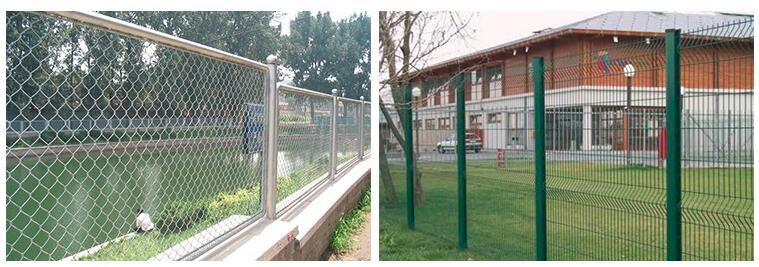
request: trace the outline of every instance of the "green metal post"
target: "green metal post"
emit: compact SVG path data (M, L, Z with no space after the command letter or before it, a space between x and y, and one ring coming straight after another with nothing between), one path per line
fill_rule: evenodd
M680 30L667 29L665 36L666 78L666 143L667 147L666 170L667 177L666 190L667 234L667 260L674 261L680 261L682 257L681 216L680 204L681 200L681 112L680 90L681 88L680 69Z
M404 104L403 109L405 116L404 130L406 166L406 177L407 217L408 227L413 230L415 229L415 220L414 187L414 166L413 135L412 130L413 126L412 113L412 94L411 85L409 84L404 87Z
M535 135L535 189L536 231L536 259L540 261L547 261L547 226L546 203L546 172L545 149L545 111L544 64L544 59L541 57L535 57L533 62L534 101Z
M467 231L466 176L466 143L465 136L466 128L465 121L466 117L465 108L465 88L464 90L465 77L463 73L457 76L456 81L456 147L457 159L458 181L458 232L459 240L458 247L462 250L468 248Z

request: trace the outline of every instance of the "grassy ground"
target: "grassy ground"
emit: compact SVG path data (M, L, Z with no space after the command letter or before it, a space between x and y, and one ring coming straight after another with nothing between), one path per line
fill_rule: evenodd
M342 254L350 251L356 246L355 241L352 237L360 230L365 221L369 219L369 215L371 210L370 190L363 191L357 207L342 216L331 238L330 245L330 249L336 254Z
M381 232L380 259L386 260L447 259L506 260L534 260L534 193L532 166L528 161L510 161L506 168L497 168L492 161L471 161L467 163L468 250L461 252L457 250L457 216L456 171L454 162L420 163L425 199L424 204L416 209L417 232L406 229L405 190L405 173L403 165L391 164L391 170L401 203L399 208L388 208L381 202ZM547 166L547 181L549 260L595 260L599 259L620 260L662 260L665 255L666 226L664 201L666 184L664 169L604 164L553 162ZM748 168L683 169L683 247L685 259L753 259L753 170ZM431 252L419 250L423 247ZM387 233L391 238L381 236Z

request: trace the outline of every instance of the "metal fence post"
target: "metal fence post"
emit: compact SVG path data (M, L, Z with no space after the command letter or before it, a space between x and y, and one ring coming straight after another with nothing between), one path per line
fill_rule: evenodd
M364 136L364 111L365 107L364 96L360 96L360 100L361 102L359 110L359 146L358 157L359 159L363 159L364 155L364 141L365 143Z
M277 68L275 64L277 60L276 56L270 55L267 59L268 75L266 78L266 83L268 87L265 93L265 132L266 136L264 164L265 174L262 180L262 197L263 207L266 218L271 219L276 219L276 205L277 161L277 144L279 116L278 94L277 81Z
M337 89L332 89L331 94L332 92L332 98L333 102L331 118L331 128L330 155L330 179L336 179L337 161L337 122L338 104Z
M535 123L535 189L536 233L536 259L542 261L547 260L547 226L546 203L546 171L545 148L545 99L544 76L544 59L541 57L535 57L533 62L534 101Z
M404 88L403 96L405 108L403 106L404 117L405 123L403 123L404 129L406 168L407 212L407 222L410 229L415 229L415 223L414 178L414 160L412 124L413 124L412 115L412 92L411 85L407 84Z
M667 176L666 191L667 233L667 260L674 261L682 260L681 219L681 133L681 113L680 88L681 84L680 75L680 30L668 29L665 34L666 78L666 127L667 131L666 140L667 148L666 171Z
M458 247L462 250L468 248L467 231L466 180L466 136L465 86L465 77L463 73L457 76L456 81L456 149L457 159L458 181L457 191L458 195Z

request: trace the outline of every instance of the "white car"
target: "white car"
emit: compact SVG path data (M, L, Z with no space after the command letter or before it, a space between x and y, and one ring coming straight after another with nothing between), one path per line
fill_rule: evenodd
M482 143L479 137L472 133L466 133L465 138L466 142L465 147L466 150L471 150L478 154L482 148ZM446 153L447 151L456 152L456 135L452 135L445 140L437 143L436 150L440 153Z

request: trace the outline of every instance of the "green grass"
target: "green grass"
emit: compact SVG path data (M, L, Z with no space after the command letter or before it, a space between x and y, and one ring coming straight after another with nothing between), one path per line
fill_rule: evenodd
M371 209L370 190L363 191L357 207L342 216L339 221L330 241L330 249L336 254L343 254L352 250L356 245L353 236L357 234L362 228L367 219Z
M107 241L130 232L138 208L144 208L156 221L164 207L177 202L209 203L208 214L204 220L179 233L141 235L131 240L111 245L88 259L98 260L141 260L153 256L232 214L254 214L259 207L258 191L259 163L240 154L239 146L216 148L189 148L154 152L92 156L74 159L42 160L33 159L7 165L6 248L8 260L56 260ZM290 162L297 162L296 170L278 178L278 194L282 199L317 178L317 173L326 171L325 163L307 153L290 153L282 157ZM226 204L241 198L247 200L246 209L240 211L239 206Z
M547 165L547 181L549 260L663 260L665 255L665 169L590 163L552 162ZM468 227L469 249L464 252L474 254L473 260L534 260L534 192L532 166L528 161L516 162L511 160L506 168L496 168L493 161L470 161L467 165ZM684 259L753 259L753 168L685 168L683 172L683 245ZM380 258L384 260L439 259L465 259L456 248L457 234L457 191L455 162L420 163L425 198L425 204L416 209L416 232L406 229L405 190L405 167L399 164L390 164L400 202L399 208L388 208L381 202L381 233L389 233L395 240L391 245L386 237L380 237ZM429 248L434 251L450 248L447 252L434 253L420 252L418 247Z

